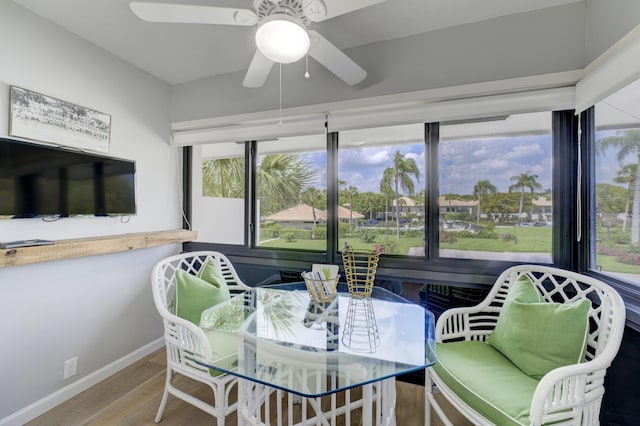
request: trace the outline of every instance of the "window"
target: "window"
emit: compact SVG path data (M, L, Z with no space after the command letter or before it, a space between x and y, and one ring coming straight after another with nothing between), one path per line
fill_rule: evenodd
M538 112L511 115L465 122L423 123L355 129L242 143L218 143L193 147L193 228L198 230L199 242L242 246L236 253L244 254L255 247L264 251L254 253L258 257L280 257L293 261L307 260L336 262L336 256L347 244L357 249L378 249L386 256L386 267L430 268L425 264L442 259L464 259L518 262L551 263L554 240L552 182L553 139L551 130L552 112ZM429 129L437 129L432 140L424 140ZM252 183L248 188L244 176L251 176ZM248 147L253 147L252 156L245 158ZM256 170L245 171L249 163Z
M440 127L439 158L439 257L446 258L490 259L507 261L552 263L552 153L551 112L520 114L477 122L450 124L443 123Z
M198 241L226 244L244 244L244 219L245 163L244 145L231 142L197 146L193 148L192 167L192 227L198 231Z
M640 90L640 80L609 96L595 106L595 201L594 205L595 209L591 225L591 238L590 269L613 275L619 278L636 282L640 276L640 186L639 182L640 142L640 108L637 101Z
M424 177L425 159L424 124L405 125L344 131L339 133L338 172L338 187L339 250L347 244L357 249L372 249L378 246L386 255L424 256L425 216L425 182Z
M256 232L256 245L265 248L273 248L318 251L326 251L327 225L327 191L326 166L327 162L325 134L282 138L274 141L257 142L256 193L257 198L256 209L259 226Z

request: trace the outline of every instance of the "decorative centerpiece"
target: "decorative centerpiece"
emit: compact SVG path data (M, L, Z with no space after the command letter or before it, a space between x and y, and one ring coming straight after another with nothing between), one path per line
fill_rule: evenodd
M380 254L379 250L356 250L351 246L345 244L342 255L344 270L349 292L352 297L359 298L366 298L371 296Z

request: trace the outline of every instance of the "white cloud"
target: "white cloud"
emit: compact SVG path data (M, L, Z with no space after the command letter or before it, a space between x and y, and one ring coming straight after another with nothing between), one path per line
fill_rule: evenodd
M516 145L512 147L511 151L506 154L505 157L512 160L519 159L525 159L539 156L544 154L544 152L539 144L529 144L527 145Z

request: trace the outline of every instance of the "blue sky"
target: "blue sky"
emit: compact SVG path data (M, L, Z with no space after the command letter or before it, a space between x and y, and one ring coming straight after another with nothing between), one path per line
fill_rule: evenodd
M514 137L471 140L459 142L440 142L440 193L471 194L474 186L480 179L488 179L501 192L507 192L512 182L511 177L527 172L537 175L543 190L552 187L552 151L550 135L528 135ZM424 145L420 143L411 145L398 145L343 149L339 150L339 177L349 185L357 187L359 192L378 192L384 169L391 165L396 151L416 161L420 171L420 181L415 183L415 192L424 186ZM609 150L606 155L597 157L597 181L611 183L620 167L616 155L616 150ZM323 151L304 154L305 160L315 165L319 171L318 186L324 188L326 180L326 155Z

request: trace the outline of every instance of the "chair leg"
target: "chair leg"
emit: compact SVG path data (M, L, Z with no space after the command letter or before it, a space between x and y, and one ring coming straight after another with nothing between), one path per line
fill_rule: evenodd
M430 399L429 397L433 391L433 385L428 368L425 371L425 376L424 399L424 405L425 409L424 416L424 426L431 426L431 414Z
M216 383L214 390L215 406L216 412L217 426L225 426L226 414L226 409L228 402L226 395L225 388L225 383Z
M169 392L169 388L172 377L172 372L170 368L167 368L166 373L165 387L160 405L157 412L155 419L155 423L159 423L162 419L163 414L168 400Z

